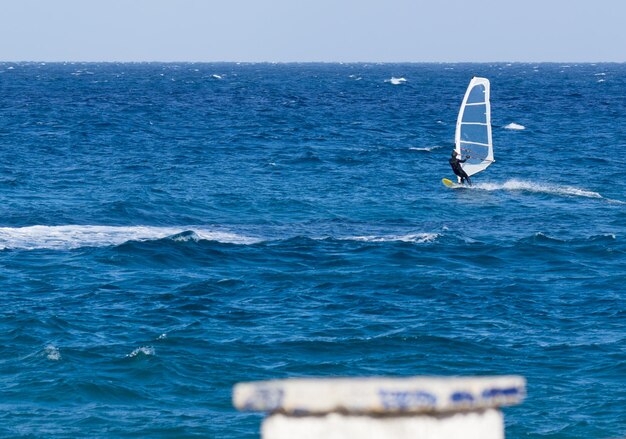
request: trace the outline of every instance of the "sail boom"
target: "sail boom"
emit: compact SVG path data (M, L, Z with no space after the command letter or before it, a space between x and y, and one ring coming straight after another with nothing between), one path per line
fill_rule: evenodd
M476 145L488 147L491 145L483 143L478 142L462 141L461 140L461 144L465 144Z

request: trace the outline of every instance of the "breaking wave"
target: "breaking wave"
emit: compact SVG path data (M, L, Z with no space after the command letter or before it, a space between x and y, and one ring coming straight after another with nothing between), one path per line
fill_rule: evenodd
M424 147L409 147L410 150L417 151L423 151L428 152L439 149L444 148L444 146L440 145L434 145L436 146Z
M164 239L168 239L175 242L197 242L205 240L231 244L247 245L268 242L267 239L246 236L233 233L211 230L195 227L164 227L132 226L128 227L114 226L76 225L52 226L38 225L18 228L0 227L0 250L36 250L40 249L57 250L69 250L88 247L97 247L116 246L132 241L150 241ZM343 237L329 237L341 241L349 240L367 242L392 242L396 241L422 243L432 242L440 235L436 233L413 233L393 235L372 235L368 234ZM268 241L282 241L292 239L289 237L276 237Z
M50 344L46 346L44 350L44 354L45 354L47 359L53 361L58 361L62 358L60 352L58 348L51 344Z
M407 80L403 77L398 78L394 77L391 78L384 81L393 85L399 85L405 83Z
M342 238L342 240L350 240L368 242L392 242L397 241L404 242L425 243L429 243L435 241L440 235L436 233L418 233L416 234L397 235L377 236L357 236Z
M514 123L510 123L503 127L506 129L513 130L524 130L526 127L520 124Z
M130 353L125 356L128 358L133 358L139 356L154 356L155 354L155 349L151 346L145 346L134 349L131 353Z
M83 225L72 225L54 226L36 225L25 227L0 227L0 250L11 249L24 249L29 250L42 249L65 250L87 247L115 246L130 241L143 241L170 238L177 241L208 240L236 244L252 244L260 241L259 239L226 232L193 227L107 226Z

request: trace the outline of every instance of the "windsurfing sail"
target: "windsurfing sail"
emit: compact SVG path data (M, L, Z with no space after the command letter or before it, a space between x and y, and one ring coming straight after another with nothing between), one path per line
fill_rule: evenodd
M457 155L471 156L466 162L462 163L463 170L470 176L486 169L494 160L492 139L490 105L490 84L487 78L473 77L466 91L459 113L456 126L455 141Z

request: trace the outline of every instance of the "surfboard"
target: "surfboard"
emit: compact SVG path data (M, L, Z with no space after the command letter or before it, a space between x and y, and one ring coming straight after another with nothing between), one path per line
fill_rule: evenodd
M465 188L465 186L454 182L446 178L444 178L443 177L442 182L446 187L453 189Z

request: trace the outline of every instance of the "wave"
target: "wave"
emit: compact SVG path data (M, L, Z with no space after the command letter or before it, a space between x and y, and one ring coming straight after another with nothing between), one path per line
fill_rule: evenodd
M525 128L525 126L515 123L510 123L503 127L506 129L513 130L524 130Z
M155 349L151 346L145 346L134 349L131 353L130 353L125 356L128 358L132 358L136 357L140 355L147 356L154 356L155 354Z
M491 191L505 190L512 191L522 191L548 194L564 196L570 196L603 199L613 202L621 203L620 201L607 199L597 192L591 191L573 186L569 186L530 182L513 179L502 183L478 183L470 188Z
M231 233L195 227L110 226L82 225L72 225L54 226L37 225L25 227L0 227L0 250L11 249L21 249L30 250L41 249L66 250L84 247L98 247L119 245L129 241L143 241L170 238L176 241L208 240L234 244L251 244L259 242L259 239Z
M44 354L45 354L47 359L53 361L58 361L62 358L60 352L58 348L51 344L50 344L46 346L44 350Z
M405 83L407 80L403 77L398 78L394 77L390 77L392 78L385 80L385 82L390 83L393 85L399 85Z
M549 246L555 248L561 246L570 250L575 248L588 254L598 252L605 254L606 252L613 253L617 252L624 253L619 248L623 248L622 242L618 242L618 236L613 233L607 233L584 236L579 236L555 235L537 231L534 235L517 240L517 244L525 246Z
M429 243L435 241L440 235L437 233L418 233L416 234L397 235L377 236L357 236L342 238L339 240L350 240L368 242L394 242L398 241L402 242Z
M428 152L439 149L444 148L445 148L445 146L439 145L434 145L436 146L424 147L409 147L409 150L420 151L424 151Z
M273 241L278 242L294 238L275 238L270 240L196 227L105 226L85 225L75 225L53 226L37 225L18 228L0 227L0 250L36 250L40 249L55 250L69 250L87 247L97 247L116 246L132 241L151 241L163 239L168 239L175 242L196 242L205 240L231 244L247 245ZM349 240L367 242L391 242L396 241L422 243L433 242L439 235L435 233L414 233L399 235L365 235L341 237L308 238L316 241L330 239L341 241Z

